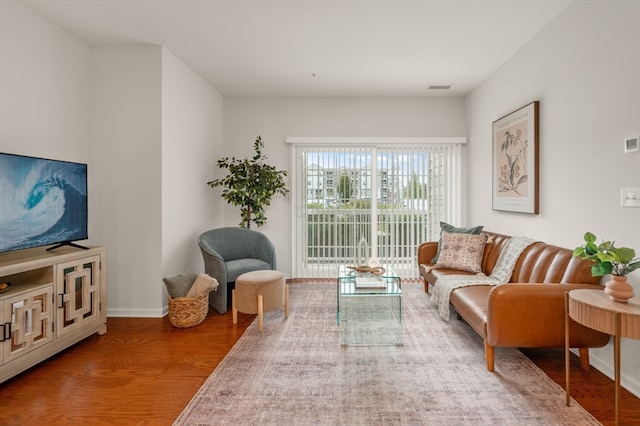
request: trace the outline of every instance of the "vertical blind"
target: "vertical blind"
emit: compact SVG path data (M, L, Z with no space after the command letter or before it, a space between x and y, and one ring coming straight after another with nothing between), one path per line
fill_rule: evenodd
M294 210L293 255L293 275L300 278L335 278L340 264L360 264L374 257L403 278L418 278L417 248L420 243L438 238L441 220L455 222L459 215L461 144L457 143L376 143L358 139L357 143L322 141L292 144L292 166Z

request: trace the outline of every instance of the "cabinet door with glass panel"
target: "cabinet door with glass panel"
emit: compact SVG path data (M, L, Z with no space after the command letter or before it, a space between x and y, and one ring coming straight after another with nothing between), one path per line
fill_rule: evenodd
M56 265L57 271L57 293L56 297L57 319L57 336L61 336L85 325L95 322L100 323L100 256L93 256Z
M46 344L53 339L52 321L53 323L52 305L53 285L46 285L30 291L23 291L13 296L6 298L1 302L0 311L3 326L2 347L2 363L6 363L38 347Z

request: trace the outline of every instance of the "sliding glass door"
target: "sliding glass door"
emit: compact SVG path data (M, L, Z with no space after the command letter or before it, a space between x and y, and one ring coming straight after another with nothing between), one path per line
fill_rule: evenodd
M460 143L401 143L402 140L335 141L327 140L292 144L295 219L294 230L294 277L335 277L339 264L364 264L371 258L376 258L384 265L390 265L402 277L417 277L416 253L418 245L424 241L437 239L439 232L439 222L460 214L455 211L460 202L452 202L453 197L459 197L459 179L453 175L459 175Z

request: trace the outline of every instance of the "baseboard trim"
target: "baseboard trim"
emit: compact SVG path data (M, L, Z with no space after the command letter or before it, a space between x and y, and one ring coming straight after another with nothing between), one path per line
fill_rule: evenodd
M615 375L613 363L613 346L611 342L599 351L610 351L610 358L605 358L598 356L598 351L591 349L590 352L590 364L613 381L615 379ZM621 371L621 386L636 396L640 398L640 382L628 374L624 374L624 371ZM624 356L621 356L621 364L623 368L625 364ZM604 354L606 352L599 352Z
M107 317L128 317L137 318L135 317L144 318L160 318L164 317L167 313L167 309L166 307L162 309L122 309L118 308L114 309L107 309Z

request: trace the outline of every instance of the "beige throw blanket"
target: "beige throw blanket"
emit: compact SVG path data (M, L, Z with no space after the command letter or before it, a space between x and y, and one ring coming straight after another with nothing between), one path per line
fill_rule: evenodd
M491 275L487 276L483 274L473 275L450 275L441 277L436 281L431 298L431 302L438 307L440 317L446 321L449 321L450 311L450 294L454 289L464 287L478 285L498 285L506 283L510 280L516 262L520 255L528 246L532 244L535 240L522 236L516 236L510 238L506 243L498 259Z

